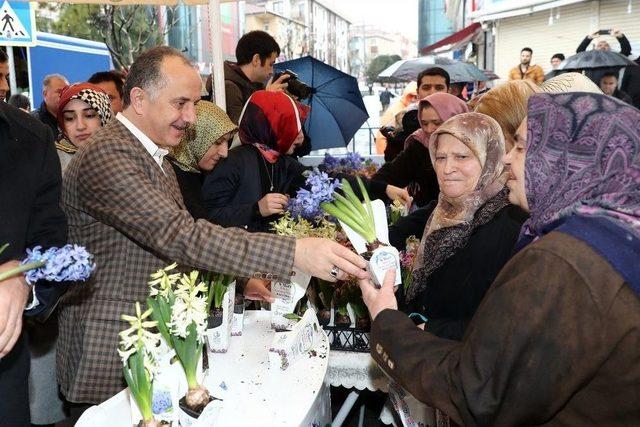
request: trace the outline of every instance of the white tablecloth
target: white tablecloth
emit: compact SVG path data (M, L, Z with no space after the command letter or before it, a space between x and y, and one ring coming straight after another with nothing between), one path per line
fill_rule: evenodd
M389 382L388 378L373 359L369 353L363 353L340 351L331 351L329 357L329 365L325 381L332 386L341 386L347 388L354 388L360 390L368 389L372 391L379 391L388 392Z
M227 390L217 427L254 425L267 426L298 426L327 425L331 420L329 389L324 382L328 364L328 343L325 336L322 344L315 349L315 355L310 355L292 365L285 371L281 371L279 367L269 367L268 353L274 334L270 327L270 311L246 311L243 336L232 337L228 353L222 354L209 354L210 377L206 381L213 384L224 381ZM128 390L123 391L100 405L90 408L75 425L80 427L131 426Z

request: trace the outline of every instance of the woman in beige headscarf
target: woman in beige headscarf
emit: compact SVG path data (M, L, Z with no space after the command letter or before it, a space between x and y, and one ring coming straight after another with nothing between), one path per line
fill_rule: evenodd
M215 167L220 160L227 157L229 144L238 129L225 112L210 101L200 101L196 106L196 123L188 129L181 143L170 152L170 160L176 175L186 207L195 219L208 217L203 206L201 192L202 183L204 178L204 173L209 172Z

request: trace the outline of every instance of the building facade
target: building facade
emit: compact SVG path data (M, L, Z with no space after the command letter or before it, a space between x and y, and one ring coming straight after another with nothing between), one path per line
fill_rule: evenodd
M640 2L625 0L567 0L545 1L522 0L518 1L485 0L482 8L471 14L471 19L482 24L486 39L493 38L494 46L493 58L487 58L488 62L493 60L496 73L505 80L510 69L518 64L521 49L526 46L533 50L533 63L540 65L547 72L551 69L550 58L554 53L562 53L567 57L576 53L576 48L586 35L600 29L618 28L625 34L632 44L632 58L636 58L640 53ZM610 36L603 36L617 52L620 48L616 39Z
M366 69L369 64L376 56L383 55L399 55L403 60L417 56L417 46L416 41L409 38L400 33L391 33L380 29L376 26L363 24L351 25L349 40L349 58L352 74L358 77L363 77Z
M350 21L329 2L316 0L271 0L267 1L247 0L245 7L245 31L260 30L266 31L276 39L282 50L280 60L294 59L306 55L310 55L332 66L348 73L350 69L349 52L349 31Z

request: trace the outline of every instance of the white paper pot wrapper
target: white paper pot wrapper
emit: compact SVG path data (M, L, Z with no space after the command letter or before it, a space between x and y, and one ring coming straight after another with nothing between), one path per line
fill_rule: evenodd
M398 285L402 283L399 253L393 246L382 246L373 251L368 268L372 276L373 281L377 286L381 286L386 270L395 266L396 270L395 282L394 285ZM374 221L376 232L376 236L379 242L385 245L389 245L388 230L388 224L385 205L381 200L373 200L371 204L374 216ZM367 243L362 237L347 225L341 221L339 221L347 236L358 253L361 254L367 252Z
M296 269L294 269L295 274L291 277L291 283L273 282L271 289L275 296L275 300L271 305L272 318L271 325L273 329L280 330L291 330L298 321L285 318L285 315L293 313L298 302L306 293L307 288L310 282L311 276Z
M401 279L400 258L398 250L392 246L380 246L374 250L368 264L368 270L370 271L373 283L378 286L381 286L388 269L395 269L396 273L394 286L401 284Z
M211 352L226 352L228 348L231 336L234 312L235 288L235 281L228 286L223 298L222 305L223 311L222 324L214 328L208 329L205 332L207 344Z
M269 350L269 360L270 368L285 370L303 357L306 357L308 352L314 348L321 340L322 329L320 328L315 311L309 307L306 311L301 320L296 323L291 331L283 332L276 332L271 346Z

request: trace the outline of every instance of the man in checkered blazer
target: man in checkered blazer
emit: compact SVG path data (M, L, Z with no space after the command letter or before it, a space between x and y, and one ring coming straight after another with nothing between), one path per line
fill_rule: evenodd
M174 261L187 267L271 280L289 280L293 267L331 281L348 273L361 277L366 276L365 261L336 243L321 239L294 239L265 234L250 234L240 229L222 228L203 220L194 221L186 209L172 168L164 157L168 148L179 143L187 126L195 121L195 104L200 98L201 81L197 71L184 56L172 48L158 47L143 53L132 66L125 85L124 111L94 135L74 157L64 175L62 205L68 217L70 241L83 245L94 255L97 267L89 282L71 288L59 305L60 335L57 352L57 376L63 393L68 401L81 404L102 402L125 387L122 375L122 364L117 354L118 332L124 328L119 315L134 312L134 302L147 300L149 274Z

